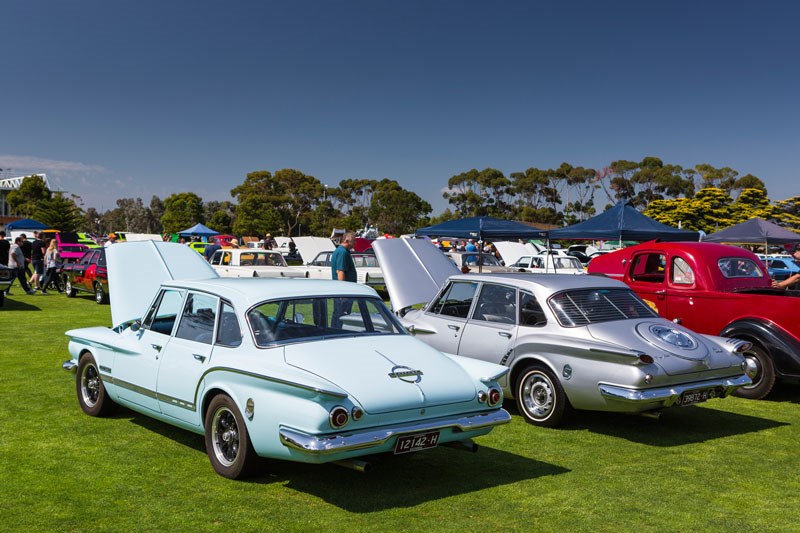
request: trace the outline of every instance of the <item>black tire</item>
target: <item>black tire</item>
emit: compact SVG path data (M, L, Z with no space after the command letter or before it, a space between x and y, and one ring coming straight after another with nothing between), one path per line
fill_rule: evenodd
M5 295L5 290L1 288L0 289L0 307L3 307L4 303Z
M753 381L752 385L737 389L733 394L736 396L749 399L761 399L767 396L772 390L776 380L776 375L774 365L772 360L768 353L759 345L754 343L749 351L744 353L748 366L748 373Z
M528 423L544 427L555 427L563 423L568 417L572 410L571 406L559 381L545 365L535 364L524 369L517 380L515 388L515 398L519 412Z
M244 421L238 409L232 399L226 395L220 394L212 399L205 416L205 441L207 454L214 469L221 476L232 479L240 479L251 475L255 470L258 458L250 441L248 432Z
M75 288L72 285L71 279L67 276L65 279L65 293L68 298L72 298L76 296L77 292Z
M108 304L108 295L104 291L101 283L95 282L94 288L95 296L95 300L97 304Z
M98 417L106 416L115 411L118 405L109 398L106 391L101 378L98 367L92 354L87 352L81 356L78 366L76 380L76 389L78 400L82 410L88 415Z

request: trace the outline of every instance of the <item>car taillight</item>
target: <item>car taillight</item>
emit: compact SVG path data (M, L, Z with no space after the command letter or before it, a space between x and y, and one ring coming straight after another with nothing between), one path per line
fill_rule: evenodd
M363 415L363 411L361 408L357 407L353 407L351 411L351 416L354 421L357 421L361 419Z
M495 388L491 388L488 392L487 402L489 406L494 406L501 402L502 396L499 390Z
M641 354L638 359L638 361L642 364L652 364L654 361L653 357L647 354Z
M343 427L348 423L349 419L349 413L347 409L341 406L337 406L330 410L329 420L331 427L335 429L339 429Z

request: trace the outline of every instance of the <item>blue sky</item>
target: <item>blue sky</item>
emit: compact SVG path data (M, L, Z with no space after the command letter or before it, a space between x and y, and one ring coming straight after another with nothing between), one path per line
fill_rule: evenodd
M507 174L530 167L551 168L562 162L599 169L617 159L639 160L648 154L685 167L705 162L756 175L764 181L773 201L800 194L797 171L800 148L800 33L796 29L800 7L796 2L505 2L365 1L273 2L5 0L0 9L0 169L46 172L53 186L83 196L86 208L111 209L119 197L165 197L173 192L194 191L206 200L225 200L249 171L297 168L331 186L346 178L394 179L430 202L437 214L447 206L440 193L451 176L473 168L496 167Z

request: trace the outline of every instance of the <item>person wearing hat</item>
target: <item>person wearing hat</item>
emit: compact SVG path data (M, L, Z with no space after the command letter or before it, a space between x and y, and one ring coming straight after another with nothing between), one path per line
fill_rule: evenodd
M104 245L104 247L108 247L116 243L116 239L117 237L115 233L111 233L108 235L108 239Z
M238 239L234 238L230 240L230 247L233 248L239 248L239 243Z
M793 286L799 282L800 282L800 272L789 277L785 280L778 282L773 280L772 287L777 288L794 288ZM795 245L795 246L792 252L792 257L796 264L800 265L800 243Z

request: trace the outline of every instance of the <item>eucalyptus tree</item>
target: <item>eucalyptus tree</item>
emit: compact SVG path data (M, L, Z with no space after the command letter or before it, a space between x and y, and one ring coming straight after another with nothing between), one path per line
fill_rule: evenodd
M203 210L203 201L198 195L192 192L184 192L171 195L164 200L164 213L161 218L161 222L165 232L175 233L188 228L196 224L205 222Z

